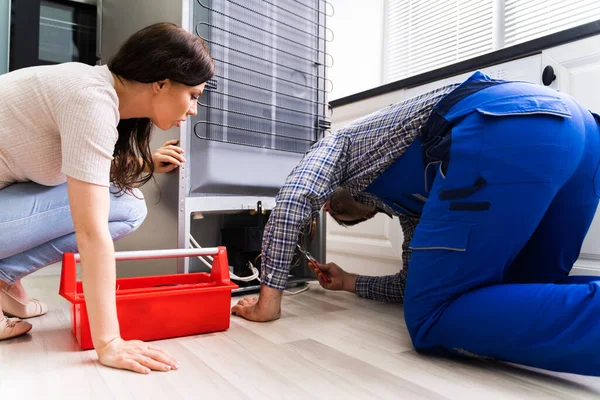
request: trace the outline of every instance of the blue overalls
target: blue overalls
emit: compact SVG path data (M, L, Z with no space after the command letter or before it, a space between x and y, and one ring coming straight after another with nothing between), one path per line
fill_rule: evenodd
M600 195L600 119L569 96L539 85L493 80L478 72L436 104L424 133L401 158L365 189L402 213L420 215L420 221L410 245L412 251L405 295L405 318L415 349L424 352L488 357L550 370L600 376L600 277L568 277L597 208Z

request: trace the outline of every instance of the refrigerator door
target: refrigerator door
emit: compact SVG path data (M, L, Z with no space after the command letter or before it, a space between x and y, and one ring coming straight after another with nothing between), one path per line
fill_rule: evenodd
M194 3L193 19L195 32L207 41L216 64L216 72L199 101L198 115L192 119L190 186L189 196L216 195L255 195L274 196L303 155L328 130L324 124L326 107L325 98L330 85L325 76L325 67L333 62L324 49L328 38L324 24L325 2L319 1L310 6L294 1L233 0L227 1L202 0Z

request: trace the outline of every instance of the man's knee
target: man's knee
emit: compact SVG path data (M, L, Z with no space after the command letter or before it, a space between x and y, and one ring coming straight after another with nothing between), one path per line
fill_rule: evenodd
M419 311L419 308L414 300L409 300L405 299L404 308L404 312L405 322L411 338L413 345L415 349L420 350L420 346L421 342L419 332L425 318L422 312Z
M443 304L440 306L433 306L418 298L409 298L405 299L404 310L405 322L411 338L414 348L418 351L432 351L435 346L439 345L439 343L432 343L432 338L430 332L447 307L448 303Z

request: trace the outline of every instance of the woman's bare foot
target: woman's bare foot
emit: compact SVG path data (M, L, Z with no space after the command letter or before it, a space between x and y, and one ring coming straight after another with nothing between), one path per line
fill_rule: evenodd
M20 279L13 284L7 286L3 289L14 298L20 302L26 304L30 301L25 289L22 284Z

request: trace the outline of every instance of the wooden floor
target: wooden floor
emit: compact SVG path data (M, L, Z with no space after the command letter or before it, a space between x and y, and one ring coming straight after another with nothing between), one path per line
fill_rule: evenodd
M97 363L94 351L79 351L70 331L67 303L57 295L58 279L53 277L32 277L24 283L32 296L48 302L52 310L46 315L31 321L35 327L28 336L0 343L0 399L158 399L165 400L188 399L483 399L600 399L600 378L551 373L492 362L446 359L419 355L413 350L404 324L401 306L375 303L346 293L326 292L313 283L309 292L285 297L283 318L271 323L251 323L233 316L231 328L225 332L158 342L172 353L182 364L180 370L166 373L154 372L147 376L107 368Z

